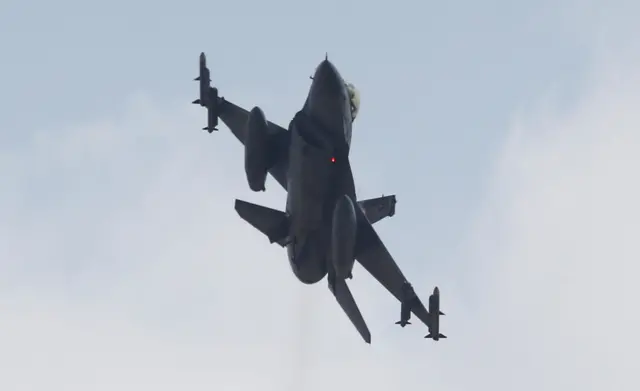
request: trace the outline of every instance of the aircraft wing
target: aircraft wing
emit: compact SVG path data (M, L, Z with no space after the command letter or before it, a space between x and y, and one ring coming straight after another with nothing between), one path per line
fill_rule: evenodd
M206 59L204 53L200 54L200 73L196 80L200 82L200 98L192 102L208 109L208 124L204 129L210 132L217 131L218 117L227 126L240 142L244 145L246 137L246 126L249 116L249 112L245 109L240 107L218 95L218 89L210 86L210 72L206 65ZM290 133L285 129L278 125L268 121L268 131L273 136L274 144L274 148L278 149L277 156L281 157L269 171L269 172L284 189L287 190L287 170L289 137Z
M359 263L394 296L402 303L404 299L404 292L403 288L407 280L379 237L372 225L368 220L361 208L355 208L358 220L357 236L356 243L356 258ZM429 328L431 323L429 313L419 298L415 297L412 303L411 309L415 316L421 320Z
M284 189L287 190L287 171L289 132L285 129L267 120L269 132L274 136L275 146L280 152L276 155L283 157L268 171ZM249 115L248 111L222 98L218 98L222 100L219 105L219 117L222 121L231 131L244 146L245 139L246 125Z

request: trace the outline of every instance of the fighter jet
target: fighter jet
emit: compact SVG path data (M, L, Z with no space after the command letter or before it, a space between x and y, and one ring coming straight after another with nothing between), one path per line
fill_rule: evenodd
M439 317L445 315L440 309L440 295L439 288L435 286L433 293L429 298L429 311L432 317L430 324L428 326L429 330L429 334L424 337L432 340L437 341L442 338L442 339L447 338L447 336L439 332Z
M265 191L267 172L287 191L285 212L239 200L235 200L235 208L240 217L266 236L270 242L287 248L289 263L294 275L304 284L315 284L327 276L328 287L365 342L371 343L371 334L345 280L351 278L355 259L395 297L402 302L404 323L408 322L409 310L427 326L432 328L432 318L412 288L374 229L373 224L395 213L396 195L358 201L349 157L352 135L352 127L360 106L358 90L351 84L346 82L332 63L326 57L316 68L308 95L301 109L296 113L286 129L267 120L263 111L257 106L248 111L219 96L218 90L210 85L210 73L202 52L199 66L200 98L192 102L206 108L208 112L208 124L204 129L211 133L217 130L219 118L244 145L244 165L247 182L252 191Z

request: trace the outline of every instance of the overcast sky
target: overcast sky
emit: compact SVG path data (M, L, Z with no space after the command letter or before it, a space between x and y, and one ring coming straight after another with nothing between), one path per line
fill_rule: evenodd
M0 6L0 387L3 391L170 390L400 390L638 390L638 365L640 224L640 43L636 1L452 1L448 2L292 1L249 2L181 1L167 6L157 2L5 1ZM350 285L372 332L372 345L365 345L322 282L310 287L296 282L284 252L238 217L232 207L236 197L283 210L286 194L269 178L266 193L251 193L244 176L242 147L224 126L212 136L199 129L206 124L205 112L195 106L198 53L206 51L214 82L225 97L245 106L261 105L268 118L285 126L303 104L314 68L326 54L361 93L361 110L355 124L351 158L360 198L397 194L397 214L375 227L423 300L437 284L442 292L444 342L424 340L425 326L397 327L400 305L358 265Z

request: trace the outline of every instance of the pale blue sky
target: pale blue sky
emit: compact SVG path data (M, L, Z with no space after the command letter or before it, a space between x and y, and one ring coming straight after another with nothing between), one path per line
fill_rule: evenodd
M632 244L608 257L618 268L602 269L593 254L607 253L615 240L606 235L617 224L594 212L616 210L622 215L638 212L637 202L595 196L605 186L621 187L628 196L637 192L620 172L640 166L636 159L619 166L621 156L637 156L628 149L615 152L600 146L623 139L627 148L640 142L631 130L638 121L638 45L634 43L636 6L622 0L608 7L593 1L337 2L278 1L256 2L181 1L166 5L157 2L5 1L0 6L0 177L9 185L0 197L0 310L6 316L0 326L0 367L9 366L14 377L0 378L0 389L29 390L21 373L40 373L50 389L85 390L91 382L126 390L136 383L163 390L190 381L204 389L282 389L285 382L305 382L307 391L362 383L374 391L390 386L453 390L475 388L481 390L599 389L627 367L601 368L627 351L615 337L606 347L581 318L609 270L628 270ZM218 134L202 132L206 114L194 106L198 53L206 51L213 78L222 95L248 108L260 104L268 118L285 126L306 97L310 75L326 54L361 93L361 110L355 124L351 158L361 198L394 193L398 198L397 215L377 225L377 230L423 299L437 283L443 292L447 341L430 343L419 326L402 330L395 326L400 307L360 269L351 286L373 333L373 346L364 346L321 282L315 287L300 286L290 272L282 249L271 246L234 214L234 197L283 208L285 194L270 180L266 194L251 194L244 179L242 148L223 126ZM582 375L595 369L605 373L595 380ZM114 374L95 380L104 368L116 368ZM576 266L576 259L589 264L588 273ZM636 320L613 321L620 329ZM546 310L553 314L553 321L537 316ZM609 171L598 177L598 161Z
M138 2L113 1L100 5L77 1L5 3L0 21L3 62L0 97L5 113L0 119L3 142L18 142L30 129L51 127L52 123L79 123L95 118L112 116L122 110L124 96L142 90L160 101L191 100L196 88L191 80L199 51L208 53L215 82L223 95L241 102L265 106L286 126L289 117L300 106L309 83L305 79L327 50L343 74L361 89L363 110L356 127L354 162L358 172L369 171L378 179L363 188L367 195L396 192L399 203L395 226L413 226L415 234L403 242L420 239L425 247L417 258L430 269L462 262L452 252L477 201L492 154L499 146L513 111L552 90L562 95L561 103L574 98L589 52L561 30L560 19L550 10L557 2L494 1L437 2L400 1L389 3L323 1L318 3L292 1L242 2L189 1L166 5ZM249 89L282 96L282 102L256 102L244 94ZM408 246L397 255L412 259L417 250ZM392 228L387 239L401 242ZM176 129L178 133L198 129Z

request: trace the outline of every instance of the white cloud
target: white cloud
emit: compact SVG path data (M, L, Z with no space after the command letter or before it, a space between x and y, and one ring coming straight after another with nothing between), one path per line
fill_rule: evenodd
M485 338L491 367L497 364L506 372L502 378L489 374L493 381L508 388L531 389L634 390L640 386L634 362L640 343L636 330L640 327L640 315L635 309L640 292L636 276L639 272L640 246L640 184L638 180L640 137L640 74L637 61L629 62L630 57L625 55L622 63L610 58L600 63L589 84L588 93L567 112L541 116L539 112L516 124L496 165L497 173L477 227L476 246L478 267L471 273L486 278L477 288L485 291L481 311L485 312L481 338Z
M369 276L353 280L354 292L373 331L373 346L362 342L322 283L309 287L295 282L283 252L234 215L233 198L242 198L280 208L285 196L272 184L267 194L252 195L244 182L241 147L226 131L211 135L199 131L204 113L194 108L136 97L118 119L86 125L41 130L20 147L0 147L0 176L6 185L0 196L0 390L134 390L145 389L288 390L422 388L438 389L555 390L636 390L640 383L634 372L634 353L640 349L635 298L640 297L636 281L640 225L640 188L638 181L640 134L640 75L637 58L626 54L623 61L603 60L585 87L586 94L566 112L525 110L514 125L502 153L497 156L495 174L468 249L472 267L444 281L445 331L451 339L436 344L423 341L421 328L396 329L387 308L398 307Z
M127 104L127 110L114 120L34 132L22 145L0 149L0 175L11 185L1 195L0 284L0 368L0 388L8 390L46 389L67 391L93 389L205 389L246 390L321 389L336 383L346 386L393 384L397 371L387 357L397 354L388 333L397 314L385 314L389 326L374 323L379 296L391 299L370 277L352 284L373 331L375 346L364 344L323 284L308 287L294 280L284 253L234 214L233 199L238 197L281 208L285 195L272 184L268 194L251 194L244 182L241 145L227 132L210 135L198 131L203 119L201 110L178 104L161 104L138 96ZM406 368L408 382L420 373L411 366Z
M0 196L3 218L0 250L2 279L0 337L2 370L0 389L88 389L82 385L93 382L102 386L89 389L112 389L112 385L134 390L143 385L171 389L191 381L212 386L254 382L254 389L268 378L281 378L279 356L288 359L287 328L280 323L289 319L290 295L298 289L287 273L286 262L234 217L232 188L240 188L241 179L223 180L236 174L224 173L231 165L242 166L216 142L234 146L228 134L213 139L197 132L201 112L158 108L139 99L130 104L130 110L115 122L38 132L23 148L2 150L2 175L12 186ZM249 365L255 376L233 374ZM238 239L249 236L248 246ZM274 302L282 302L283 306L267 306Z

